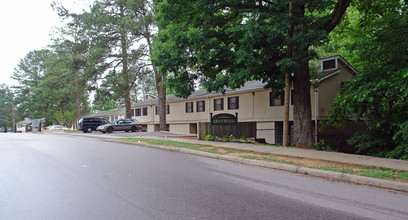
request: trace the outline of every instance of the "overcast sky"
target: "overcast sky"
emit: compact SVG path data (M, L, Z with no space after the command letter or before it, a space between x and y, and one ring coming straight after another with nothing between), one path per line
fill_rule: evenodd
M39 50L44 48L51 43L50 38L50 34L53 26L62 26L61 22L56 13L51 7L52 0L20 0L16 1L2 1L2 11L0 14L0 26L1 30L0 39L1 48L0 59L0 84L4 83L10 86L19 84L10 78L18 64L20 59L24 58L27 53L33 50ZM53 0L56 2L61 2L66 8L75 12L80 12L84 9L88 9L93 0Z

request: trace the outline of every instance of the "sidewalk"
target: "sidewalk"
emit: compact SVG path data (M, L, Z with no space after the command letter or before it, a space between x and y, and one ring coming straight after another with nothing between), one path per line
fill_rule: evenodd
M294 148L280 147L261 145L247 144L243 143L223 142L218 142L190 139L167 137L166 140L171 140L181 142L194 143L199 144L210 145L220 147L239 149L248 150L259 152L270 153L274 154L291 156L332 161L349 163L362 165L382 167L401 170L408 171L408 160L400 160L381 158L351 154L332 152L319 151L315 150L310 150Z
M303 166L294 165L277 162L257 160L234 156L213 153L190 149L162 145L158 145L140 142L132 142L110 139L106 141L150 147L171 151L224 160L239 163L280 170L287 171L304 175L313 176L337 181L341 181L393 190L401 192L408 193L408 183L390 180L376 178L340 172L311 168ZM228 142L217 142L183 138L170 135L158 137L148 137L155 139L162 139L172 141L208 145L216 147L232 148L279 155L284 155L310 159L318 159L328 161L342 162L352 164L382 167L401 170L408 171L408 161L381 158L333 152L329 152L292 148L270 146Z

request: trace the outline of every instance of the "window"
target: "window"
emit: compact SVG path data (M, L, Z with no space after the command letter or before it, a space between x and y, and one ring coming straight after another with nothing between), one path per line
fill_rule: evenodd
M143 116L147 116L148 115L148 111L147 107L144 107L142 110Z
M189 102L185 103L185 109L186 113L193 113L194 111L193 106L193 102Z
M222 98L218 99L214 99L214 111L224 110L224 104L223 106L224 102L224 99Z
M141 109L139 108L137 109L135 109L135 116L141 116Z
M166 110L166 114L170 114L170 109L169 105L166 105L166 109L164 110Z
M280 106L284 105L284 93L282 93L278 95L277 95L272 92L270 92L270 106Z
M237 96L235 97L229 97L228 100L228 109L231 110L235 109L239 109L239 97Z
M205 112L205 102L204 100L202 101L197 101L196 104L197 112Z
M131 109L131 117L134 117L135 115L135 109Z
M170 112L169 105L166 105L166 114L170 114ZM155 106L155 115L159 115L159 113L158 106Z
M336 60L334 59L329 60L323 61L323 70L333 69L336 68Z

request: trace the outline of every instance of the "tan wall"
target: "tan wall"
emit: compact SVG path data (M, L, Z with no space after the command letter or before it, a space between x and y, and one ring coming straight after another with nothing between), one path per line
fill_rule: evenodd
M189 134L189 124L171 124L170 127L170 132L175 133L185 134Z
M147 126L147 132L154 132L154 125L150 124L148 125Z
M340 91L341 89L341 83L350 80L352 77L352 75L341 62L338 62L339 68L341 68L339 73L336 74L324 80L320 85L318 89L318 95L319 99L318 108L318 114L319 118L326 117L327 117L331 104L335 101L335 98Z
M167 103L170 107L170 114L166 114L166 122L169 124L183 124L184 128L173 128L181 131L182 130L188 133L188 129L189 123L209 122L211 112L214 115L222 113L228 113L233 114L238 113L239 122L251 122L255 121L264 122L283 121L283 106L269 106L269 96L270 90L261 90L259 91L249 92L237 94L228 94L202 99L198 99ZM138 120L143 124L159 124L159 119L158 115L152 115L154 113L155 106L148 106L148 116L144 116L132 117ZM239 109L228 110L228 97L234 97L239 95ZM224 101L224 110L216 111L214 109L214 99L218 99L223 97ZM194 103L194 113L185 113L185 103L192 102ZM195 102L205 100L205 112L197 112L197 106ZM290 107L290 120L293 120L293 104ZM143 108L143 106L133 108Z
M238 118L239 122L258 122L257 129L275 129L274 121L283 121L284 110L283 106L270 106L269 99L270 90L260 89L256 91L248 91L243 93L218 95L213 97L205 97L198 99L187 100L167 103L170 107L170 114L166 114L166 120L170 127L170 132L183 133L189 134L189 123L210 122L210 113L216 114L223 113L228 113L233 114L238 113ZM315 89L311 87L311 100L312 120L316 119L315 111L318 111L320 117L327 115L330 105L334 100L341 87L341 82L347 81L352 76L348 70L343 66L342 62L337 62L342 71L322 81L319 86L318 90L318 103L315 103L316 95ZM154 113L155 106L148 106L148 116L133 117L144 124L148 124L148 131L154 131L152 124L159 124L159 117ZM268 143L274 143L275 139L273 132L265 131L257 131L257 138L265 138ZM239 109L233 110L228 110L228 97L234 97L239 95ZM224 98L224 110L220 111L214 111L214 99ZM185 113L185 102L194 102L194 113ZM205 100L205 112L197 112L197 106L196 101ZM290 111L289 120L293 120L293 105L290 105ZM132 108L142 108L143 106Z
M275 123L273 122L267 123L259 122L261 123L257 123L257 138L264 138L266 142L267 143L271 144L275 144Z

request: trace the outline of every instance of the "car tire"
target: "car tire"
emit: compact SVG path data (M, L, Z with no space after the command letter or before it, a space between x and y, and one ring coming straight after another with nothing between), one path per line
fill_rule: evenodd
M112 133L113 132L113 128L111 127L110 126L107 130L108 133Z
M136 126L132 126L131 129L132 132L136 132L137 130Z
M92 129L93 128L90 127L86 128L86 133L92 133Z
M129 132L129 130L124 131L127 132Z
M83 133L87 133L87 131L85 130L83 130Z
M107 132L103 131L105 132L101 132L105 134Z

